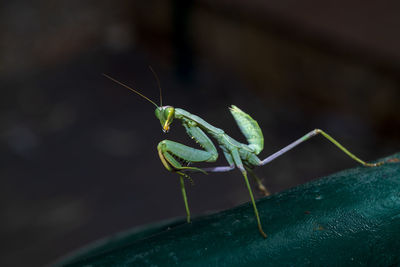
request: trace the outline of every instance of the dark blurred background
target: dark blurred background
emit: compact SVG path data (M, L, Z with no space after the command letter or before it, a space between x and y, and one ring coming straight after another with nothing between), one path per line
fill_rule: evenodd
M0 150L0 218L1 266L39 266L50 263L69 252L99 238L133 227L185 215L177 176L166 171L160 162L156 149L158 142L166 138L192 145L177 121L168 135L163 134L152 105L102 76L106 73L140 90L158 103L158 91L155 79L147 67L151 65L158 74L164 92L164 103L182 108L203 118L241 141L245 141L227 108L231 104L237 105L258 121L264 133L265 147L261 159L317 127L324 129L365 160L372 160L400 151L399 99L400 75L400 3L396 1L370 2L352 0L331 2L311 0L301 1L188 1L178 0L118 1L81 0L37 1L15 0L0 2ZM257 171L271 191L275 193L316 178L358 165L325 140L317 137ZM248 201L249 197L240 173L236 171L224 174L193 175L195 185L187 188L192 213L197 215L229 208ZM225 164L222 155L217 163L208 165Z

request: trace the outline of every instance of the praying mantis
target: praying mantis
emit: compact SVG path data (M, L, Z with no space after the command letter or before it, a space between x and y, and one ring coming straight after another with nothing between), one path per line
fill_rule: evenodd
M209 172L227 172L236 168L239 169L245 181L246 186L249 193L255 216L260 234L266 239L267 236L263 229L259 214L248 178L248 173L254 178L259 190L265 195L269 195L269 192L252 170L256 167L265 165L284 154L305 141L317 135L321 135L337 147L351 158L364 166L371 167L382 165L384 162L368 163L362 160L349 151L332 137L321 129L315 129L306 134L288 145L262 160L257 155L263 150L264 144L263 134L257 122L246 113L237 107L233 105L229 108L231 113L240 129L240 130L247 140L248 144L241 143L229 136L225 131L210 124L203 119L180 108L176 108L172 106L162 105L161 87L157 76L150 66L151 70L155 76L160 90L160 106L153 101L138 91L124 84L105 74L103 75L113 81L139 95L151 103L156 106L155 115L160 122L164 133L169 132L173 120L180 120L187 133L200 147L200 149L187 146L180 143L169 140L164 140L159 143L157 147L158 154L162 163L166 169L179 175L181 190L185 206L187 217L187 223L191 222L190 212L185 187L184 179L191 179L187 172L200 172L206 174ZM218 157L218 151L209 136L214 139L223 153L228 165L205 168L190 167L189 165L193 163L204 162L215 162Z

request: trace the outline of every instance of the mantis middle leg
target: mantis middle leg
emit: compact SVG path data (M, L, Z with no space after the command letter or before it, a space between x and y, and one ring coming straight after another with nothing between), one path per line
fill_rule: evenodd
M247 176L247 172L243 164L238 151L237 150L233 150L232 152L232 156L235 164L242 173L243 177L244 177L246 185L248 189L251 200L253 205L254 211L256 218L258 226L259 231L264 238L268 237L267 236L263 230L262 227L260 219L259 214L254 198Z

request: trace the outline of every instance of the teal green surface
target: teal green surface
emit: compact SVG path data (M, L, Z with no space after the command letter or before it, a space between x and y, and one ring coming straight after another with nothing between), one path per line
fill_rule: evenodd
M268 236L267 240L262 238L258 231L252 207L250 203L222 212L194 219L189 225L182 220L172 221L150 226L141 230L126 232L93 245L60 262L57 266L278 266L302 266L306 265L327 266L367 265L372 266L396 266L400 264L400 166L400 153L385 159L388 163L378 167L359 167L343 171L272 196L259 200L257 204L264 229Z

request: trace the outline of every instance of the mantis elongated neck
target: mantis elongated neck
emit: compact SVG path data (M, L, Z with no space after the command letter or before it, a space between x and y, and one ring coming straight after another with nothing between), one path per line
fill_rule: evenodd
M223 130L212 125L207 122L198 116L190 113L184 110L179 108L175 108L175 118L181 120L186 119L195 123L202 129L208 133L214 136L219 136L225 133Z

